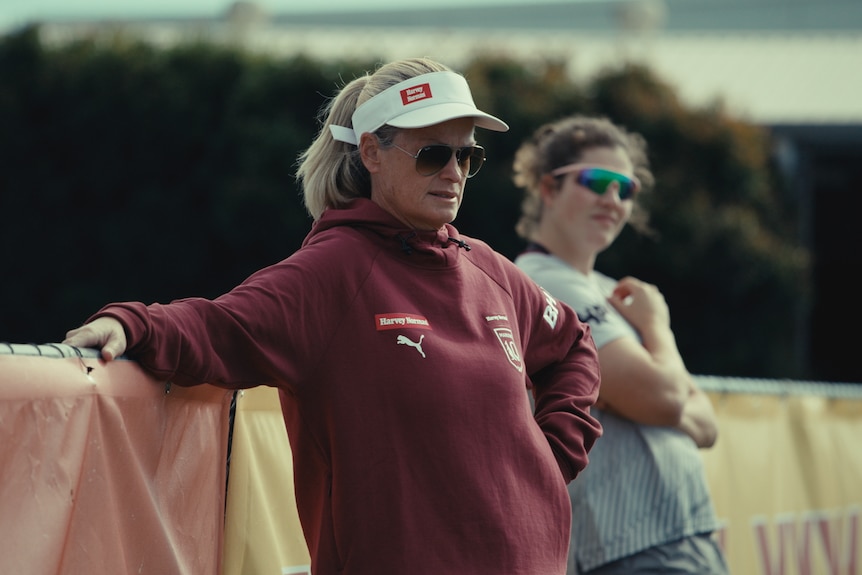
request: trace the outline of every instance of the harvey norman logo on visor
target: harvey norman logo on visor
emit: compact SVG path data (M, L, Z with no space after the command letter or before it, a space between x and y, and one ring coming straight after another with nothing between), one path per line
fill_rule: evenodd
M401 90L400 93L403 105L406 105L432 97L432 95L429 82Z

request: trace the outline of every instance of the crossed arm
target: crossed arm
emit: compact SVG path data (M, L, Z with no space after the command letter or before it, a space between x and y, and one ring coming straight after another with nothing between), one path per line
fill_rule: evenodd
M699 447L711 447L717 438L717 425L714 411L708 396L696 386L681 357L671 330L668 308L662 295L655 286L632 278L623 278L618 284L608 301L641 335L642 343L628 337L617 339L603 346L599 351L602 379L600 395L597 406L639 423L651 425L676 427L690 436Z

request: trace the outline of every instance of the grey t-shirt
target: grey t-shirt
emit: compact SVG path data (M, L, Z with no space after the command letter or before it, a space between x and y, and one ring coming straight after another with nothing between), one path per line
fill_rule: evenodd
M604 433L591 450L589 466L569 485L573 511L572 541L569 560L569 573L576 573L575 564L581 570L589 570L649 548L695 534L713 532L719 525L710 496L703 462L697 447L691 438L677 429L638 424L595 408L592 413L603 425ZM588 277L553 255L539 252L528 252L518 257L514 262L552 295L575 309L581 320L589 324L597 349L621 337L640 339L636 331L606 300L616 284L615 280L595 271Z

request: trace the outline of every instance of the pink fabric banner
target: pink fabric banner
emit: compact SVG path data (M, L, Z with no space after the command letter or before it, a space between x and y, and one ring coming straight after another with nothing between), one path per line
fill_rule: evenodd
M54 358L0 354L0 573L36 575L108 573L112 574L203 575L220 574L224 520L225 468L229 422L230 392L210 386L169 388L145 374L135 362L120 360L106 364L91 358Z

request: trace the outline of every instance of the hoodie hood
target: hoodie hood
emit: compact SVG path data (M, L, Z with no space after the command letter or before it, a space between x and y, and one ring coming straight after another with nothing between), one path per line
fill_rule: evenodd
M343 208L328 208L315 223L303 243L303 247L314 243L338 228L349 228L359 232L387 251L398 251L412 263L427 265L435 263L439 265L452 265L457 262L462 252L467 252L472 249L469 238L462 237L454 226L447 224L439 230L421 231L408 228L391 214L369 199L361 198L352 201Z

